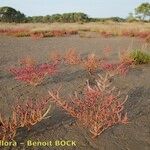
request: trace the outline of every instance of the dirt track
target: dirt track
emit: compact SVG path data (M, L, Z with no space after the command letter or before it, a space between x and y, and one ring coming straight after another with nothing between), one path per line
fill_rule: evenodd
M43 121L36 125L29 131L25 129L20 130L16 138L18 142L25 142L30 139L35 140L47 141L64 140L71 140L76 141L77 145L76 147L58 147L44 148L40 147L34 148L27 147L23 148L25 146L18 146L18 150L27 149L35 149L68 150L66 149L73 150L150 150L150 82L149 78L150 72L150 65L141 65L131 69L125 78L121 77L118 79L114 79L115 85L124 93L129 95L128 101L126 102L125 109L128 113L130 123L127 125L118 125L107 130L95 140L91 139L88 132L74 124L74 119L67 115L65 112L54 106L51 111L51 117L48 119ZM37 40L33 40L30 38L19 38L0 36L0 111L9 114L9 109L14 100L19 99L24 100L30 97L36 99L47 95L49 89L57 87L61 84L63 85L62 94L69 93L82 90L88 77L88 73L80 68L75 67L65 67L55 76L51 78L47 78L43 83L35 88L31 86L15 80L12 75L9 74L6 69L12 65L16 65L19 59L24 57L30 55L42 62L48 61L48 56L51 51L57 50L63 53L70 48L75 48L83 55L87 55L88 53L93 52L100 56L103 54L102 50L109 45L113 50L111 59L113 60L117 58L118 51L126 49L131 46L134 49L141 48L142 42L136 39L126 38L107 38L109 39L101 38L79 38L78 36L55 38L46 38ZM146 47L150 51L150 45Z

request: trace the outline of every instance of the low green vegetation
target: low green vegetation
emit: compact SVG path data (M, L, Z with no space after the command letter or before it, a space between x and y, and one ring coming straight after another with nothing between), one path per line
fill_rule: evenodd
M133 59L134 59L136 65L137 64L146 64L150 63L150 54L147 53L140 50L133 50L135 51L131 52L131 54L130 54Z

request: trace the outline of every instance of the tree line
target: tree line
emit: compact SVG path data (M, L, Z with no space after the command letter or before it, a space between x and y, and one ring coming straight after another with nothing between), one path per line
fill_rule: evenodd
M14 9L15 8L7 7L1 7L0 10L0 21L3 22L14 22L23 23L21 22L28 23L40 23L38 22L47 23L60 22L65 23L84 22L91 22L102 21L110 20L120 22L125 21L125 19L117 17L105 18L89 18L87 14L79 12L71 13L57 14L42 16L37 16L27 17L22 13L21 12Z
M0 7L0 22L7 22L12 23L10 22L23 23L36 23L40 22L45 23L50 23L57 22L68 23L81 22L79 23L86 22L95 22L99 21L104 22L108 20L114 21L116 22L133 21L140 21L138 20L146 21L150 21L150 3L142 3L141 5L136 8L135 9L135 13L129 13L129 15L126 19L118 17L104 18L91 18L86 14L81 12L67 13L61 14L57 14L42 16L34 16L30 17L24 16L26 15L19 11L18 11L13 8L9 7Z

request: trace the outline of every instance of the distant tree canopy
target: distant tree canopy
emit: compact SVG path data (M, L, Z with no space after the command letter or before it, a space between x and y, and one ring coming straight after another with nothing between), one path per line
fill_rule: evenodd
M125 19L117 17L105 18L89 18L87 14L80 12L67 13L61 14L57 14L42 16L32 16L27 17L22 13L21 12L14 9L15 8L7 7L0 7L0 22L14 22L19 23L24 22L39 23L37 22L48 23L58 22L67 23L72 23L77 22L81 23L93 21L94 22L99 21L103 22L109 20L115 21L116 22L120 22L125 21Z
M17 11L13 8L9 7L0 7L0 21L3 22L21 22L25 21L25 15L19 11Z
M50 16L51 15L43 16L39 16L27 17L27 22L45 22L43 23L52 22L71 22L69 23L76 22L85 22L89 21L89 19L87 15L83 13L77 12L75 13L70 13L58 14L54 14Z
M144 19L149 18L150 21L150 3L143 3L135 9L135 13L140 20L146 20Z
M125 19L119 17L101 18L89 18L87 14L80 12L67 13L61 14L57 14L42 16L31 16L27 17L22 13L21 12L14 9L15 8L7 7L0 7L0 22L12 22L21 23L23 22L36 23L40 22L45 23L51 23L56 22L69 23L80 22L78 23L91 22L102 22L109 21L120 22L131 21L129 22L141 20L143 21L148 18L150 19L150 3L143 3L135 9L135 15L132 13L130 13L128 17Z
M77 22L81 23L88 22L104 22L110 20L116 22L124 22L125 20L125 19L118 17L102 18L89 18L88 15L87 15L83 13L79 13L75 12L77 13L70 13L58 14L54 14L50 16L51 15L43 16L39 16L27 17L26 20L27 18L26 22L31 22L36 23L40 22L47 23L59 22L66 23L72 23Z
M118 17L110 17L108 18L90 18L91 21L96 21L94 22L98 21L100 22L111 21L118 22L122 22L126 21L126 19Z

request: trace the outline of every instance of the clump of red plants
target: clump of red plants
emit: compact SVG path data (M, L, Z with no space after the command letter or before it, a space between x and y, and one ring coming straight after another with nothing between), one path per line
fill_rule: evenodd
M20 65L27 66L31 66L36 65L36 61L33 57L29 56L27 56L25 57L20 60L19 61Z
M129 68L133 65L134 60L129 56L127 52L120 53L120 61L116 63L113 63L109 62L108 56L111 54L109 53L113 50L109 47L105 47L107 48L104 48L104 58L100 58L93 53L87 55L89 56L82 58L79 53L77 53L75 49L70 49L66 52L64 56L63 56L59 53L55 52L50 55L52 62L59 63L63 63L71 65L79 65L83 67L84 69L88 71L90 75L94 74L97 70L104 70L113 75L115 73L124 75L128 72Z
M75 30L53 30L49 31L46 35L46 37L50 36L51 37L60 37L72 35L78 34L79 33Z
M20 37L27 36L31 35L29 33L29 30L25 28L18 28L12 29L14 28L11 28L7 29L0 29L0 34L3 34L13 36Z
M66 34L67 33L63 30L53 30L50 32L52 36L57 37L65 36Z
M99 75L99 77L96 81L96 86L92 87L88 84L82 92L82 95L78 95L76 92L75 95L70 97L70 101L66 101L62 98L59 95L59 90L51 91L49 91L49 95L51 96L51 101L56 103L56 105L62 108L69 114L73 117L77 119L77 122L88 128L93 138L95 138L108 128L113 126L117 124L127 124L128 122L127 113L123 113L124 105L128 97L122 98L120 91L116 92L115 87L111 87L111 84L109 79L110 77L108 73L104 76Z
M51 52L49 56L50 61L57 64L62 63L63 59L64 59L62 55L57 51L56 50L52 52Z
M83 67L85 69L91 74L95 72L98 68L100 68L101 63L101 59L94 54L95 53L88 54L88 56L84 58L82 58L80 54L74 49L69 49L65 54L64 56L59 55L61 54L55 53L54 57L55 55L56 60L58 59L62 61L64 63L70 65L79 65Z
M113 32L103 31L99 33L104 37L107 38L115 36Z
M59 64L60 63L71 65L76 65L81 63L81 59L80 54L77 53L75 49L68 49L70 50L66 51L64 55L60 54L59 52L55 51L51 53L50 54L50 61L54 62Z
M128 73L129 69L133 66L134 62L134 59L131 57L129 52L128 51L128 50L121 51L119 54L119 61L117 62L110 62L108 58L109 55L110 57L110 51L111 53L112 49L108 47L107 46L104 50L104 53L105 57L106 58L102 59L101 63L100 68L108 73L109 73L109 75L113 76L118 74L120 75L124 75L124 76Z
M0 29L0 34L10 35L11 36L21 37L25 37L29 36L33 38L34 39L38 39L46 37L60 37L74 35L80 33L76 30L70 30L72 29L64 30L58 30L44 31L34 31L34 32L28 29L24 28L10 28L8 29ZM100 35L106 38L117 36L134 37L136 37L142 39L147 42L149 42L150 32L148 31L140 31L128 29L124 29L119 32L117 32L104 30L100 32Z
M49 101L47 98L43 99L45 98L36 101L30 100L28 100L22 103L17 102L17 103L13 105L11 110L12 110L11 114L13 114L9 117L5 117L7 116L0 114L0 139L3 140L13 140L16 135L17 130L18 128L27 127L28 129L29 130L32 126L36 124L42 120L47 118L49 117L46 117L50 110L50 106Z
M33 59L29 59L27 60L23 60L24 64L19 67L13 67L8 70L14 75L16 80L22 81L30 84L34 86L36 86L42 83L43 79L47 76L51 76L57 72L57 64L55 63L50 64L48 63L38 64L32 62L34 62L36 61L31 62L33 61L31 60Z
M101 70L107 72L110 76L121 75L125 76L128 73L129 69L133 67L135 63L134 64L135 60L130 56L130 53L126 50L119 53L119 61L113 62L110 60L109 59L110 54L112 50L110 47L105 47L103 51L104 51L104 57L101 57L101 58L97 56L93 53L94 54L89 54L87 58L82 59L81 65L88 71L90 75L94 75L93 73Z
M51 58L50 63L38 64L33 58L29 57L22 59L20 67L13 67L9 70L15 77L18 80L23 81L30 84L34 86L40 84L47 75L52 75L56 73L58 69L58 65L62 62L66 64L73 65L82 65L91 75L98 69L102 70L103 74L94 77L95 82L95 86L91 86L88 81L86 87L82 90L80 95L75 92L74 96L69 97L70 101L64 100L64 98L60 96L60 90L53 90L49 91L49 98L51 102L55 102L57 106L61 107L66 111L73 117L77 119L77 122L88 128L93 138L95 138L108 128L121 123L125 124L128 123L127 113L124 113L124 104L127 100L128 96L123 97L120 91L115 88L112 84L111 78L117 75L126 75L129 69L133 63L133 59L129 57L128 53L125 51L120 54L120 61L116 63L109 63L108 59L102 58L101 59L94 54L90 54L85 58L81 58L79 54L73 49L69 49L63 57L58 53L54 53L50 56ZM5 119L5 117L0 116L0 120L2 131L0 134L0 138L5 139L13 139L16 133L17 128L23 127L27 127L28 129L35 124L45 118L46 114L49 112L50 108L46 109L48 105L48 99L42 100L35 103L31 100L21 104L16 104L12 109L12 115L9 119ZM107 46L104 50L105 55L109 55L112 50Z
M24 37L29 36L34 39L36 40L41 38L48 37L59 37L73 35L78 34L78 31L69 29L70 30L59 30L43 31L30 31L29 29L21 28L11 29L11 28L9 29L0 29L0 34L2 34L18 37Z
M89 54L86 58L82 60L82 66L87 70L89 70L87 71L91 74L97 70L99 67L100 69L101 63L100 57L99 59L94 53L91 54Z
M41 32L32 32L34 33L30 33L30 37L35 40L36 40L40 39L44 37L44 34Z
M150 38L150 32L148 31L140 31L140 32L132 30L124 30L126 31L122 31L122 36L132 37L136 37L142 39L144 39L145 42L149 42L149 40L147 40L149 36Z
M100 32L100 35L106 38L114 37L115 36L119 36L132 37L136 37L142 39L144 39L144 41L149 42L149 40L147 40L150 35L150 32L148 31L144 31L130 30L121 30L119 34L119 32L117 33L118 32L114 33L113 31L111 32L112 31L107 31L103 30L105 31Z
M122 60L116 63L110 63L106 61L103 61L101 64L101 69L106 71L107 72L112 76L116 75L119 74L117 75L121 75L125 76L128 72L131 66L133 66L133 62L135 62L131 59L132 60Z
M72 65L80 64L81 60L80 54L79 54L74 50L76 49L69 49L66 53L63 59L65 60L63 61L67 64Z

